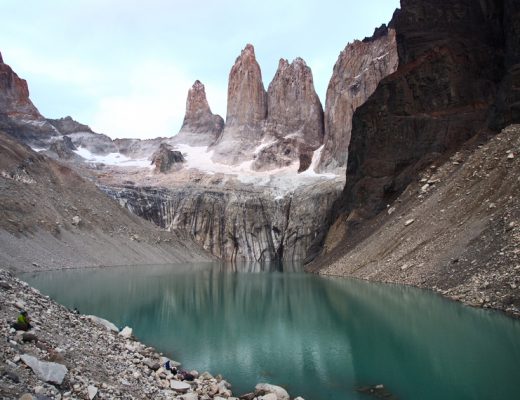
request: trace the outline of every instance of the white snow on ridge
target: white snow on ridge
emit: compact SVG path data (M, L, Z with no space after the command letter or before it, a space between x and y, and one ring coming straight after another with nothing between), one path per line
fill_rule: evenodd
M132 159L120 153L110 153L106 155L99 155L91 153L86 147L81 147L73 151L75 153L83 158L88 162L95 163L102 163L108 165L128 167L136 167L152 169L153 167L148 159Z
M269 187L278 198L282 198L300 186L325 179L341 179L341 176L333 173L317 173L315 169L319 161L323 146L314 152L311 164L308 170L298 174L299 164L298 160L287 167L263 171L256 171L252 169L253 159L236 165L228 165L214 162L212 158L214 151L205 146L191 146L184 144L176 144L173 149L180 151L184 155L185 161L182 169L194 169L209 175L218 174L233 176L239 181L244 184ZM94 154L83 146L73 152L84 158L86 162L97 163L121 167L134 167L150 169L155 169L148 159L132 159L120 153L112 153L105 155Z
M257 186L267 186L278 190L280 197L302 185L317 179L335 179L339 177L338 175L331 173L318 174L314 170L318 163L323 146L318 149L314 152L312 162L310 168L306 171L298 174L299 164L300 163L296 162L287 167L263 171L256 171L252 169L253 160L247 161L237 165L228 165L216 163L211 159L213 155L213 150L208 151L206 147L193 147L188 145L178 144L175 149L182 152L186 160L184 167L196 169L202 172L210 174L220 173L228 175L234 175L241 183L248 184L253 184Z

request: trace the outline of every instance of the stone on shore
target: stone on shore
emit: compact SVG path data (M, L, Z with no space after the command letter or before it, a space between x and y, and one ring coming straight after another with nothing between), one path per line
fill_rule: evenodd
M181 381L172 380L170 383L170 388L178 392L184 393L188 391L191 387L189 384Z
M68 371L64 365L52 362L47 362L41 361L34 357L27 354L21 355L21 360L32 369L36 376L41 380L46 382L53 383L60 385L62 383L65 376Z
M94 322L107 328L107 330L115 332L119 332L119 330L116 325L115 325L111 322L105 319L98 317L94 315L87 315L86 317Z
M98 392L98 388L96 387L97 386L89 385L87 389L89 400L93 400L96 396Z
M289 400L290 398L288 392L283 388L282 387L266 383L260 383L255 386L255 390L258 392L264 392L268 394L274 394L277 396L272 400ZM264 399L267 400L269 399L264 396Z
M122 329L120 333L119 331L119 335L125 338L130 338L132 336L132 332L133 332L132 328L125 326L126 327Z

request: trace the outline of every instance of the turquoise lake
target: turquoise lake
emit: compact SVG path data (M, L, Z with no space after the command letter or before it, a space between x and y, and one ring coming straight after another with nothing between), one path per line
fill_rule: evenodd
M263 270L258 266L231 267L219 264L198 264L194 265L144 266L70 270L21 275L24 280L67 307L79 309L82 314L94 314L107 319L121 327L129 325L139 339L183 364L183 368L222 374L232 385L234 396L252 391L257 382L267 382L285 387L293 397L302 396L307 400L372 399L356 391L359 386L382 384L400 400L520 399L520 323L499 313L467 307L429 292L408 287L370 283L350 279L326 278L298 272L298 267L286 267L285 271Z

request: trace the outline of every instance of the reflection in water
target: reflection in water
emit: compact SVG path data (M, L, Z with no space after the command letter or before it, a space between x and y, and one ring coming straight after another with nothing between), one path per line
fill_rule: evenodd
M185 367L221 373L234 384L234 393L249 391L260 380L288 387L289 393L309 399L367 399L354 391L355 386L382 383L402 399L505 399L520 398L520 324L499 314L466 308L424 291L398 286L373 284L343 279L322 278L301 273L262 272L260 266L251 264L236 266L202 264L182 266L148 266L87 270L62 271L22 277L68 307L78 307L81 312L95 314L113 321L120 326L129 325L140 339L182 362ZM298 271L299 267L269 265L268 271Z

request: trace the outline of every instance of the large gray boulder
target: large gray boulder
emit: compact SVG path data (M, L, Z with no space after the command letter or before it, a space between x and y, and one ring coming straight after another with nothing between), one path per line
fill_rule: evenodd
M64 365L58 363L41 361L35 357L25 354L21 356L22 361L31 368L37 377L41 380L45 382L52 383L60 385L68 371Z

